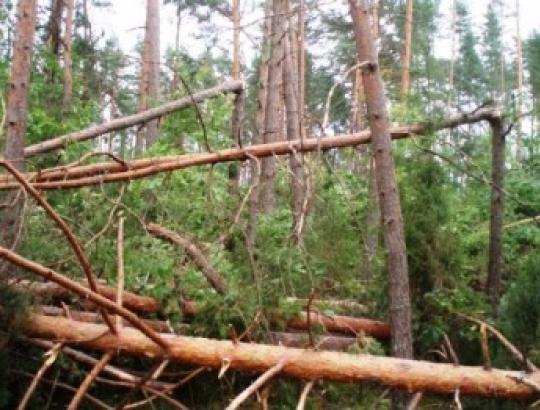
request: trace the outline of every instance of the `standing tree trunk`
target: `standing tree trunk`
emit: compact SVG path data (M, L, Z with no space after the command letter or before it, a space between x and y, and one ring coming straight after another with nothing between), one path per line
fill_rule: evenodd
M449 79L449 95L448 102L451 107L454 103L454 88L455 66L456 42L456 26L457 4L457 0L452 0L451 23L451 54L450 58Z
M65 4L63 0L51 0L50 5L50 13L49 20L47 26L47 44L55 56L58 57L60 53L61 37L62 17Z
M372 147L374 154L375 175L379 197L379 203L383 225L384 240L386 251L386 262L389 278L390 320L392 332L391 346L393 356L407 358L413 358L413 341L412 334L410 296L407 257L403 223L398 189L396 181L391 138L389 131L389 123L383 86L379 71L377 51L372 36L372 30L368 8L363 0L358 5L358 0L349 0L355 34L356 45L359 60L369 62L363 69L362 73L367 109L368 120L372 134ZM395 408L402 408L406 400L403 395L395 394L393 402Z
M486 288L494 312L496 312L499 299L501 284L503 263L504 263L502 250L503 244L502 238L503 232L504 204L504 195L503 191L505 167L505 137L503 120L499 118L493 118L490 123L492 134L492 175L491 208L488 265L488 274Z
M233 80L241 80L241 74L240 39L240 0L233 0L232 3L233 41L233 50L232 73ZM235 93L234 102L234 106L232 116L232 141L238 146L242 145L243 122L244 112L244 106L245 96L244 92ZM229 164L229 178L233 191L237 191L239 186L240 176L239 167L237 163Z
M291 44L294 39L291 31L289 30L289 38L286 37L284 44L285 51L283 69L284 98L286 109L286 118L287 140L300 140L302 136L300 125L298 95L299 95L298 85L297 66L293 62L293 57L291 48ZM289 156L290 176L291 208L293 215L293 220L292 239L294 244L302 245L302 238L303 228L305 221L304 203L305 181L302 153L294 153Z
M73 22L74 0L65 0L66 11L66 15L64 39L64 84L63 105L64 111L68 110L71 104L73 87L72 68L72 32Z
M36 0L19 0L17 8L17 20L15 32L13 58L11 64L11 74L9 88L6 119L7 127L5 151L4 156L6 160L11 161L18 170L24 170L24 150L27 121L27 104L31 67L32 53L36 19ZM20 203L10 194L0 196L1 201L11 204L3 210L0 227L0 243L10 247L16 247L20 222ZM0 266L0 273L4 270L3 262Z
M265 124L266 108L268 88L268 82L270 51L271 46L270 41L272 30L270 19L271 11L271 0L265 0L265 22L263 42L259 72L257 103L257 108L255 124L256 129L253 136L252 144L261 144L264 139L263 137ZM260 206L260 184L262 169L261 160L252 159L250 163L251 184L252 190L249 199L248 208L249 206L248 220L246 228L246 244L248 251L252 252L255 241L255 233L257 217L260 213L259 204Z
M412 42L413 14L413 0L407 0L406 3L405 26L405 39L403 49L402 58L401 91L402 97L406 97L409 93L410 87L410 73Z
M516 122L516 161L519 166L523 161L523 142L522 123L520 117L523 107L523 50L521 36L520 0L516 0L516 60L517 90L516 113L517 117Z
M27 104L31 66L33 43L36 20L36 0L20 0L18 4L16 30L14 42L14 50L11 68L11 75L7 106L7 131L5 153L5 159L13 162L17 169L23 170L24 166L24 138L26 130Z
M147 4L145 33L142 57L142 63L140 83L140 89L139 110L142 111L152 107L158 99L159 95L160 52L160 43L159 0L147 0ZM148 148L157 140L159 129L159 120L154 120L147 123L145 129L140 131L137 136L136 147L136 152L139 153L143 151L144 147Z
M362 75L365 93L369 125L372 133L372 146L375 157L375 173L379 196L379 202L383 224L384 238L386 250L386 263L389 274L390 318L392 330L392 352L395 357L411 358L413 354L408 269L403 224L398 189L396 181L388 116L382 81L379 73L377 53L373 42L368 9L363 0L358 5L356 0L349 0L359 60L369 62L363 69Z
M271 143L279 140L282 130L282 119L280 107L281 100L282 74L283 48L284 33L282 31L283 8L282 7L283 0L273 0L272 7L270 49L271 54L268 73L268 88L267 86L263 139L263 143ZM259 203L258 207L260 211L266 214L273 210L275 198L274 185L276 169L276 162L274 157L267 157L260 162L262 166L260 184Z

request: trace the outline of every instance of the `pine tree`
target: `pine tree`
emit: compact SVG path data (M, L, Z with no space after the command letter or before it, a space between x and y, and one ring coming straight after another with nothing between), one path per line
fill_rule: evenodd
M504 101L504 59L503 54L502 25L500 19L502 4L501 0L491 0L488 6L483 36L483 58L486 78L487 91L492 98L501 97Z

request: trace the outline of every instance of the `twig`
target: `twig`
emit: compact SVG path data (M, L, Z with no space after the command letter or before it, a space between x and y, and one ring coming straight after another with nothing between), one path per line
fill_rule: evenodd
M315 293L312 289L312 291L306 305L306 316L307 330L309 338L309 343L311 348L314 348L314 340L312 332L311 323L311 306L315 296Z
M283 357L272 367L267 371L260 376L247 388L239 395L227 406L225 410L234 410L238 408L247 398L253 394L259 389L270 379L277 374L284 368L287 363L287 358Z
M521 352L501 333L494 327L483 321L467 315L457 312L455 312L456 315L471 322L473 322L481 326L483 324L485 325L487 330L497 338L510 353L514 356L515 360L520 363L524 363L527 370L531 372L535 372L539 371L538 367L536 366Z
M448 336L445 332L443 336L444 345L446 348L454 365L459 365L459 359L456 353Z
M25 191L33 197L60 229L70 244L79 261L86 276L89 286L92 291L97 292L97 284L90 264L78 240L68 226L58 214L43 197L25 178L16 168L12 166L10 162L4 160L0 160L0 166L4 167L8 172L12 174ZM112 333L115 334L116 330L112 321L105 311L100 310L104 320Z
M98 408L109 410L113 410L113 408L109 406L105 403L91 395L87 393L83 397L93 404ZM60 387L64 389L76 393L77 389L67 384L61 382L53 381L44 378L40 378L40 382ZM25 372L16 370L12 370L12 373L22 375L28 377L33 378L32 374Z
M418 392L414 394L407 405L406 410L416 410L421 401L423 397L423 392Z
M211 148L209 143L207 129L198 103L194 97L193 93L190 87L186 81L177 71L176 74L180 80L183 85L185 89L188 93L191 100L196 113L197 118L203 132L204 143L207 151L209 152L213 152Z
M159 363L157 363L135 384L121 401L117 408L120 410L124 409L129 402L134 393L140 389L144 388L147 382L158 378L165 368L169 363L169 360L166 359Z
M46 372L55 361L62 346L62 343L57 343L49 350L44 354L45 360L40 368L33 378L23 397L18 405L17 410L24 410L26 407L30 399L32 394L40 380Z
M454 393L454 402L456 410L462 410L462 407L460 399L460 390L458 389L456 389Z
M296 408L296 410L304 410L306 403L308 395L314 385L315 380L311 380L305 385L300 396L300 398Z
M324 113L322 127L324 131L328 127L329 117L330 106L331 100L336 88L340 85L344 83L348 77L352 72L369 64L368 60L367 61L359 62L351 67L345 72L340 80L336 81L330 89L327 96L326 100L325 109Z
M113 355L113 351L109 351L104 353L101 358L91 371L86 377L81 384L79 388L67 408L67 410L77 410L83 398L90 387L94 380L100 372L108 363L112 359Z

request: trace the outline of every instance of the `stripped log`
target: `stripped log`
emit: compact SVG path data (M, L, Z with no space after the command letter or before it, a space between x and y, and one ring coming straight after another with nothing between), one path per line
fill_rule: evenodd
M82 130L74 132L36 144L28 146L24 149L25 157L30 157L62 148L70 144L91 139L107 133L124 129L153 120L194 105L207 99L216 97L226 93L234 92L237 93L243 91L243 82L236 80L227 82L209 89L200 91L185 97L139 113L119 118Z
M23 280L21 281L11 281L10 284L40 298L51 298L57 300L71 300L75 295L67 289L56 283L48 282L36 282ZM123 306L131 310L141 313L145 313L149 314L158 312L160 309L159 301L153 298L139 295L128 291L124 291L123 296ZM116 301L116 289L102 284L97 284L97 293L112 301Z
M148 232L153 235L181 247L200 270L214 289L220 294L224 294L226 290L225 281L219 272L211 265L201 249L196 244L175 232L154 223L148 223L145 227Z
M102 323L102 318L98 313L93 312L74 310L69 309L69 315L73 320L90 323ZM166 321L142 319L143 322L155 331L163 333L173 333L174 331L170 323ZM40 306L36 309L42 314L48 316L65 316L65 312L64 309L54 306ZM122 324L124 326L133 326L123 319Z
M296 330L309 331L310 325L314 327L322 327L325 331L351 335L363 334L380 339L389 339L391 334L390 327L388 323L369 319L335 315L331 316L312 311L308 321L307 312L301 312L295 315L286 321L287 328ZM280 310L272 311L271 320L274 324L283 322L284 313Z
M367 130L358 133L325 138L313 138L304 140L284 141L266 144L260 144L242 148L233 148L211 153L203 153L145 159L122 163L116 162L100 163L51 172L43 169L39 174L27 174L28 179L38 181L33 184L38 189L76 188L99 184L134 180L165 172L173 171L190 167L234 161L243 161L256 157L261 158L276 155L285 155L300 152L309 152L367 144L371 143L371 132ZM417 135L421 135L443 129L454 128L461 125L475 123L500 117L500 112L492 108L482 108L471 114L460 114L439 122L427 123L421 123L397 127L390 130L393 139L401 139ZM0 190L13 189L19 187L7 176L0 180Z
M334 352L322 352L274 346L168 335L161 335L168 343L169 349L166 353L135 328L125 328L120 335L110 335L104 325L83 323L60 317L49 317L31 314L19 319L20 331L31 337L60 340L98 351L108 351L112 349L133 355L163 359L164 357L182 363L219 369L227 362L230 369L247 372L266 372L286 356L287 362L283 369L283 375L304 379L322 379L330 381L354 383L365 382L376 382L398 389L448 395L453 394L458 388L462 395L467 395L525 400L534 398L538 392L528 384L540 384L540 372L528 374L522 372L492 369L487 371L480 367L454 365L368 355L356 355Z

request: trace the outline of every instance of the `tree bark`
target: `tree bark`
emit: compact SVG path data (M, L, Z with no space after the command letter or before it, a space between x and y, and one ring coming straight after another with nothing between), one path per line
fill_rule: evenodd
M65 4L63 0L51 0L50 5L50 12L49 19L47 27L47 44L55 56L59 58L60 52L61 39L62 17Z
M17 8L17 19L14 43L14 51L11 66L11 74L7 105L7 128L5 154L5 159L12 162L17 169L22 170L24 167L24 136L26 131L27 119L27 97L28 97L34 35L36 22L36 0L19 0Z
M287 141L302 140L302 136L299 104L298 99L299 94L297 70L293 62L291 43L294 39L291 32L289 31L290 40L285 38L284 45L285 51L283 69L284 98L286 109L286 117ZM294 244L301 245L303 242L303 228L306 216L303 211L304 210L305 188L305 176L303 164L303 156L300 152L289 155L289 163L290 171L289 182L291 197L291 210L293 215L292 238Z
M353 18L357 50L360 61L369 61L368 65L363 68L363 80L367 106L368 118L372 135L372 146L375 157L375 172L379 196L379 201L383 223L383 229L386 252L386 263L389 276L390 318L392 333L392 354L397 357L409 358L413 357L413 345L411 325L411 314L408 271L406 249L402 217L398 189L396 181L388 117L383 87L379 72L377 53L373 42L368 9L363 1L359 7L357 0L349 0L351 12Z
M89 140L104 134L123 129L139 124L151 122L171 113L193 106L194 102L199 103L209 98L214 98L226 93L235 92L240 92L243 88L243 83L240 81L229 81L214 87L194 93L193 98L189 96L134 114L109 121L83 130L77 131L55 138L50 139L40 143L28 146L24 150L24 157L30 157L63 148L69 144Z
M167 172L191 167L231 161L241 161L249 159L291 154L295 152L309 152L354 146L371 143L371 131L366 130L358 133L320 139L312 138L304 141L278 142L270 144L264 144L254 145L243 148L228 149L212 153L199 153L165 157L149 158L125 162L107 162L68 168L57 168L49 170L44 170L39 174L26 174L27 179L35 178L39 181L30 185L40 189L70 188L142 178L162 172ZM396 140L432 132L437 130L454 128L460 125L475 123L488 120L501 114L489 108L479 110L473 114L459 114L437 123L421 123L404 126L396 127L389 130L392 139ZM0 177L0 190L9 190L19 187L10 177Z
M157 103L159 95L160 55L160 4L159 0L147 0L145 34L143 46L140 84L139 111L147 110ZM159 120L152 120L147 123L144 129L137 134L136 147L137 153L141 153L144 149L149 147L157 140L159 131Z
M73 24L74 0L64 0L66 8L66 15L64 39L64 79L63 102L64 111L69 110L72 100L73 87L72 64L72 30Z
M491 205L489 244L488 267L488 273L486 290L494 312L496 312L500 294L503 267L504 263L503 254L503 231L504 209L504 185L505 163L505 136L504 125L502 119L495 119L490 122L492 137L492 176Z
M481 367L463 366L367 355L355 355L332 352L321 352L283 347L178 336L164 335L170 347L169 352L164 352L145 336L135 329L126 327L120 335L111 335L105 326L78 322L58 317L54 318L30 314L19 321L22 332L31 337L60 340L70 343L75 342L82 347L99 351L120 350L128 354L158 359L163 357L182 363L219 369L227 362L232 370L251 372L263 372L274 366L285 356L288 362L283 369L283 375L305 379L320 379L338 382L355 383L373 381L395 388L411 391L421 391L451 396L457 388L462 395L504 398L522 400L533 399L537 392L527 382L540 383L540 374L492 369L488 372Z
M280 105L280 100L282 81L283 44L284 34L282 29L283 9L283 0L273 0L272 4L269 69L268 74L268 86L266 94L267 98L265 106L265 118L263 138L263 142L268 144L278 141L282 132L282 121ZM274 185L276 170L276 162L274 157L270 156L262 159L259 199L259 209L262 213L267 214L273 210L275 198Z
M406 0L405 27L404 31L405 35L401 65L402 63L401 88L401 93L404 98L409 94L410 84L410 72L412 48L413 15L413 7L414 0Z
M31 66L37 7L36 0L19 0L17 7L17 19L15 33L13 57L11 63L11 71L8 94L6 120L7 126L4 158L20 171L24 170L24 154L25 136L27 124L27 116L28 94L30 87ZM20 226L21 202L16 195L9 194L0 196L0 202L10 204L0 213L2 222L0 224L0 243L15 249L18 242ZM0 263L0 273L4 273L5 263Z
M34 282L25 280L19 281L15 280L9 284L40 298L50 298L54 300L69 300L73 299L74 294L64 287L52 282ZM151 314L159 312L161 308L159 301L153 298L145 296L141 296L128 291L123 291L123 306L131 310L141 313ZM116 301L116 289L102 284L97 284L97 293L112 301Z

